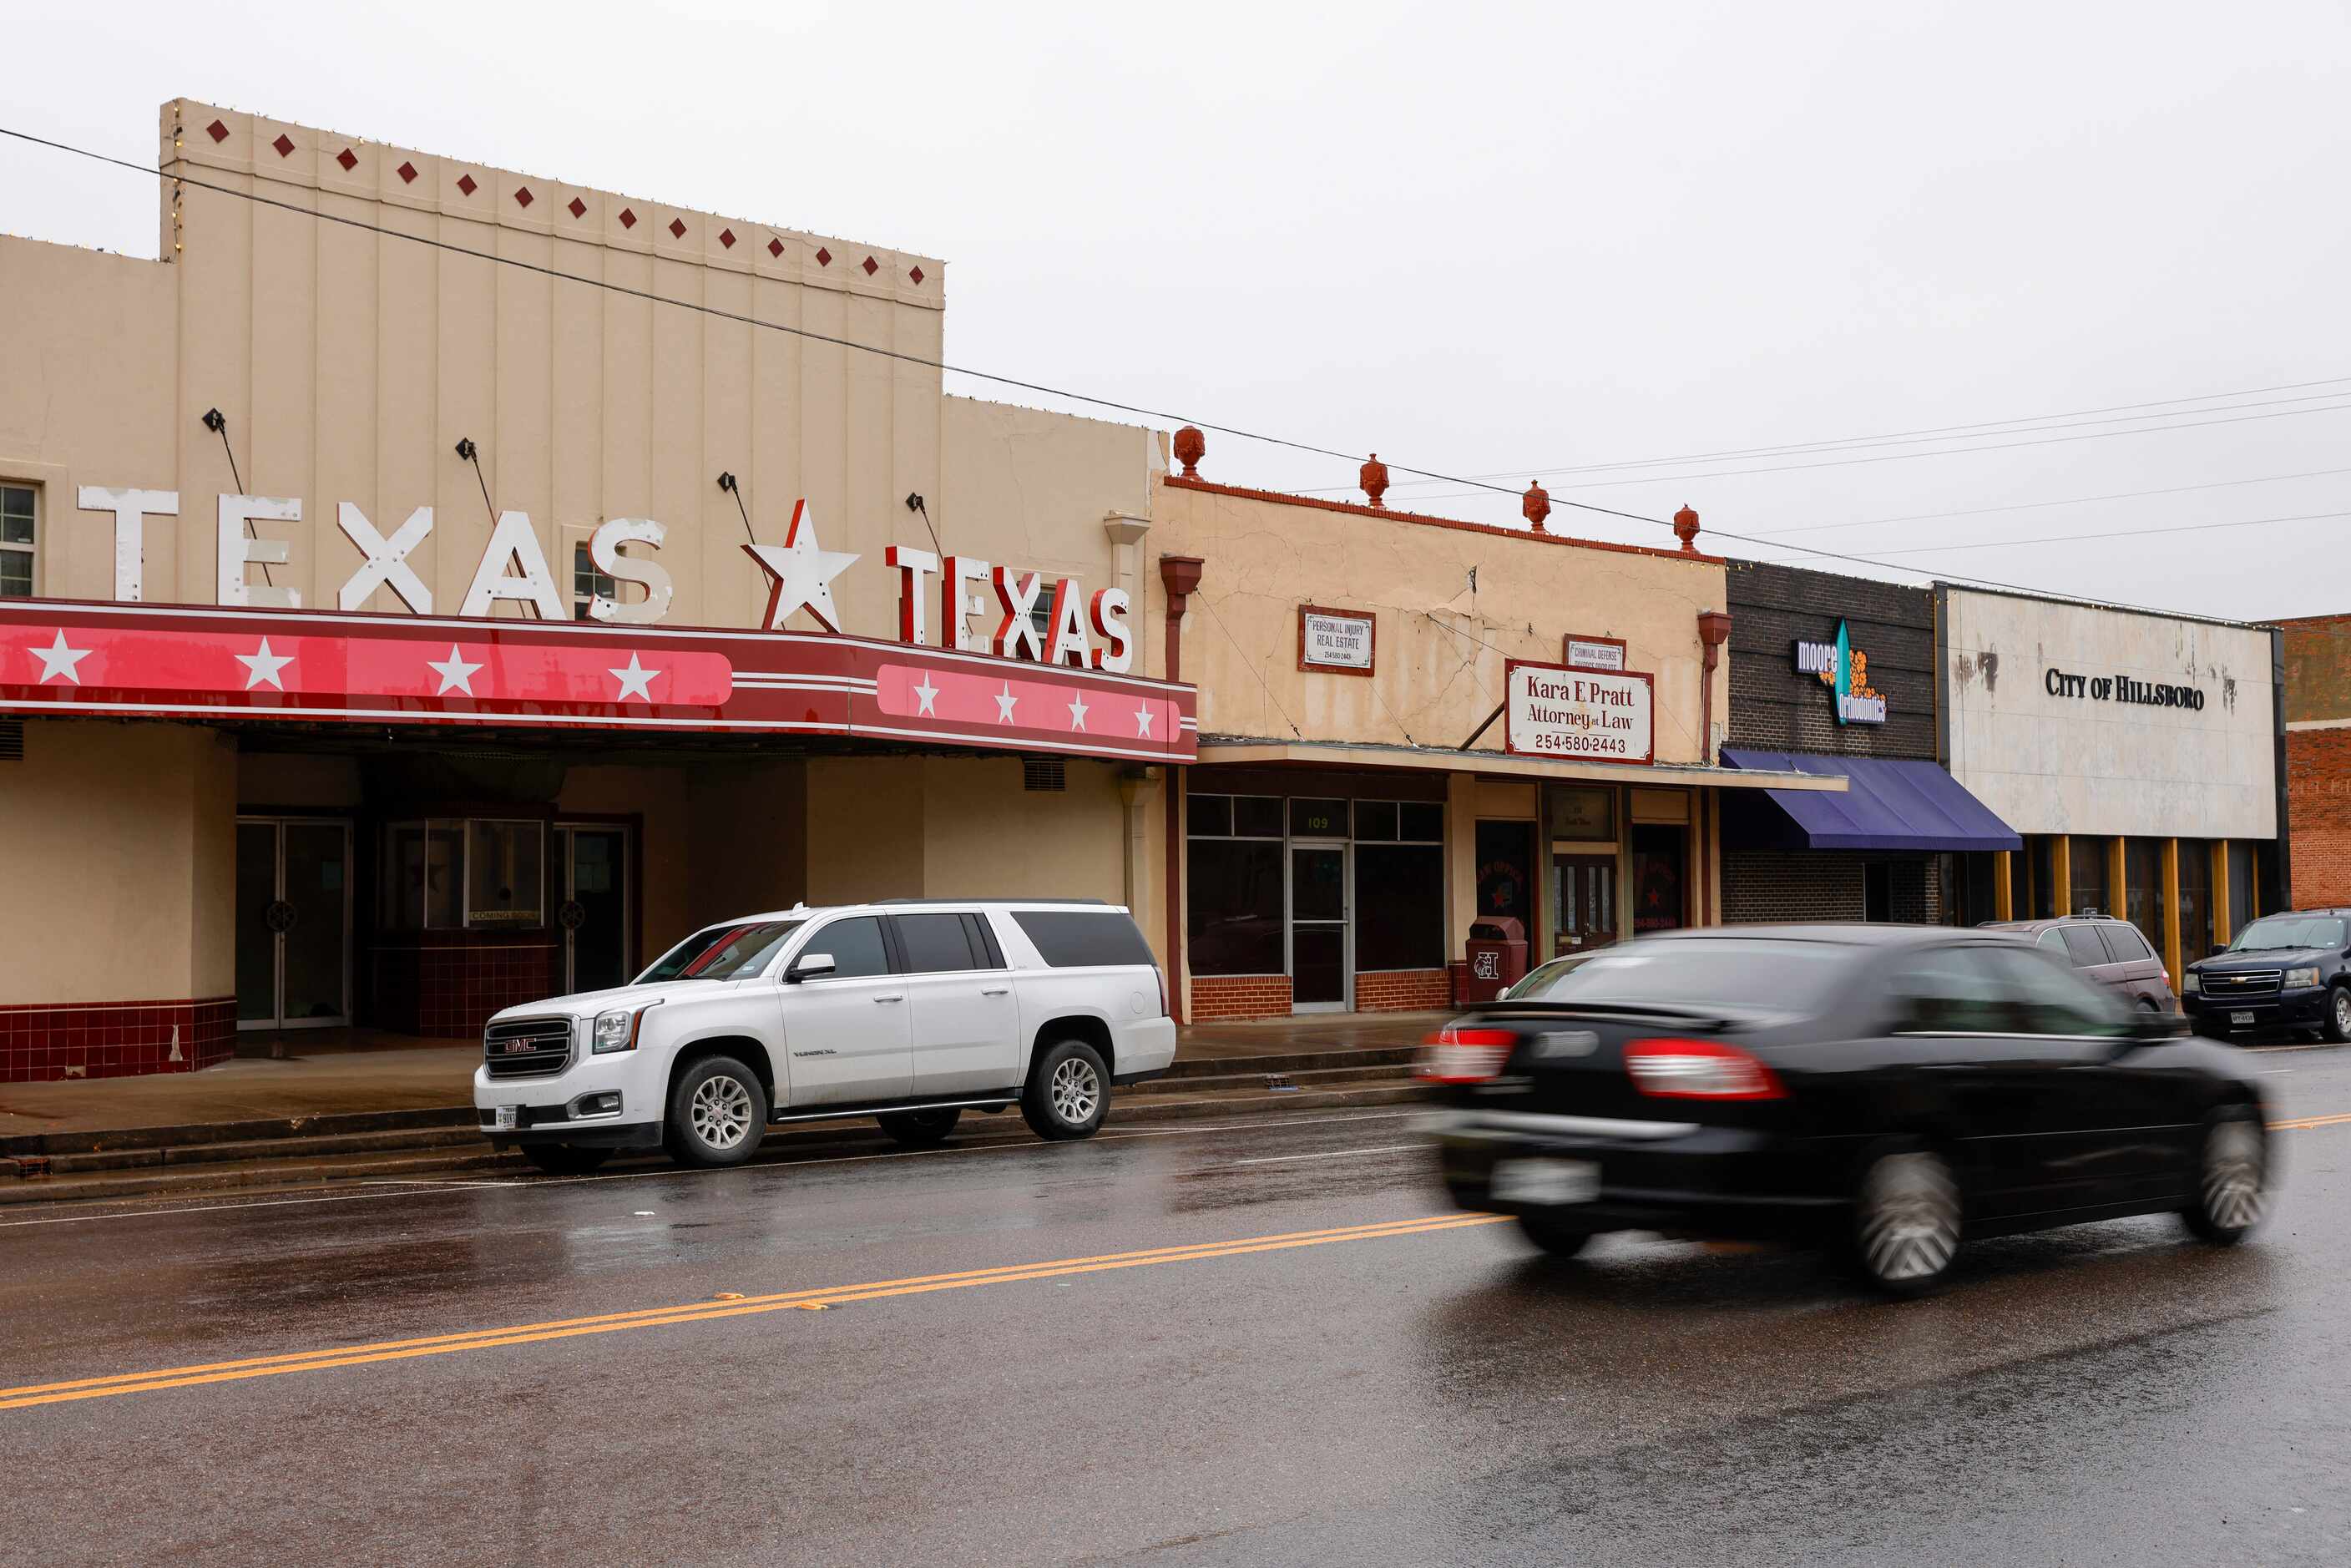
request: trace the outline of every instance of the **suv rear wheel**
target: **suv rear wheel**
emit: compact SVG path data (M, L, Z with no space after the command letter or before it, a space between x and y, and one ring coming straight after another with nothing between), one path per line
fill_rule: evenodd
M1043 1139L1061 1141L1089 1138L1099 1127L1105 1114L1109 1075L1100 1055L1090 1044L1079 1040L1064 1040L1047 1048L1035 1058L1021 1100L1022 1113L1030 1129Z
M757 1074L738 1059L718 1054L694 1062L678 1073L672 1087L664 1135L670 1154L682 1164L707 1167L737 1166L749 1160L763 1137L768 1113L767 1096Z
M949 1136L956 1125L962 1113L960 1107L888 1113L876 1117L881 1129L901 1145L909 1148L926 1148L938 1145Z
M2335 1043L2351 1042L2351 985L2337 984L2329 992L2324 1038Z

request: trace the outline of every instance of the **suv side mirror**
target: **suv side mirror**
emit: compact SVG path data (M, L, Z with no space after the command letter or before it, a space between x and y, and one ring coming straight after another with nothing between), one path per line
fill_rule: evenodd
M784 979L787 984L797 984L809 979L827 976L835 972L836 966L834 958L830 953L812 953L800 955L785 972Z

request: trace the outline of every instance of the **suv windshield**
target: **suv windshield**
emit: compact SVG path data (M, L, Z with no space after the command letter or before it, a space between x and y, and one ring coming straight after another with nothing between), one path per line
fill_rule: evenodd
M2257 919L2244 928L2228 948L2229 953L2318 947L2343 947L2346 944L2346 924L2343 918L2283 915Z
M640 984L683 979L725 980L758 971L805 922L800 920L779 920L713 926L688 937L637 977Z
M1825 942L1721 937L1698 937L1650 942L1636 941L1593 953L1574 964L1539 969L1511 991L1511 999L1559 1003L1620 1003L1670 1006L1771 1005L1775 1009L1809 1010L1825 998L1850 956L1849 948Z

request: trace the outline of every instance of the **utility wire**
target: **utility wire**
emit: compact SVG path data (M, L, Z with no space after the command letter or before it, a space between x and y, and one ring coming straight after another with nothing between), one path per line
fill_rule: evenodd
M1911 514L1834 523L1793 526L1790 528L1755 530L1757 537L1776 538L1790 534L1827 531L1897 523L1988 515L2004 512L2189 493L2198 491L2351 474L2351 468L2331 469L2258 476L2177 486L1921 514Z
M1826 450L1969 437L1971 434L2012 434L2032 433L2003 426L2061 429L2078 426L2043 423L2122 410L2169 408L2171 413L2125 414L2114 419L2081 420L2080 425L2171 417L2175 414L2227 412L2223 409L2180 409L2173 405L2225 400L2317 386L2336 386L2337 391L2277 400L2273 403L2233 404L2230 407L2258 407L2343 396L2351 376L2186 397L1883 434L1792 443L1778 445L1593 464L1526 464L1467 477L1480 480L1510 478L1522 472L1551 474L1597 473L1695 462L1809 454ZM1330 493L1352 488L1343 485L1310 487L1302 493ZM1396 488L1410 489L1425 481L1409 481Z
M1191 424L1202 430L1315 455L1355 462L1357 455L1312 444L961 366L695 302L670 298L609 280L585 277L523 258L476 250L430 236L410 234L351 217L117 157L1 125L1 136L146 175L160 178L363 232L582 286L873 355L884 359L1146 418ZM1909 567L1850 553L1782 542L1772 548L1914 576L1932 575ZM1392 462L1390 470L1444 483L1471 486L1472 492L1517 497L1516 488ZM2091 604L2108 603L1992 579L1949 572L1951 580ZM1669 529L1673 525L1667 520L1561 497L1556 504ZM1765 473L1951 454L1915 453L1756 470ZM1606 484L1669 483L1684 477L1714 478L1739 476L1733 473L1673 476L1661 479L1588 483L1565 488L1604 487ZM2128 431L2095 433L2006 444L2012 446L2147 433ZM2227 423L2331 410L2289 410L2202 423ZM1750 544L1769 542L1717 528L1709 531L1723 539ZM2113 608L2145 610L2148 607L2114 603ZM1985 451L2001 448L1988 446L1965 450Z
M2351 511L2326 512L2157 528L2103 531L2076 534L1908 548L1880 552L1886 555L1907 556L1988 549L2011 549L2059 543L2195 532L2302 521L2351 517Z

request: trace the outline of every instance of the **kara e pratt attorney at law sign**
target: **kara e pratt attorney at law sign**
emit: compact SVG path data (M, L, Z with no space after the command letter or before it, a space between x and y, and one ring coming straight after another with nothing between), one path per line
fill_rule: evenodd
M1654 702L1652 675L1637 672L1603 672L1534 662L1507 661L1505 670L1505 747L1510 751L1536 756L1582 758L1640 764L1654 764Z
M899 641L1124 674L1134 667L1130 595L1107 586L1084 598L1072 579L1056 582L1047 596L1042 574L893 544L884 552L886 564L900 573ZM831 585L862 556L820 549L813 511L805 499L796 502L783 545L742 546L770 580L765 628L782 631L790 614L803 610L832 633L841 631ZM500 511L459 612L465 617L486 617L501 602L530 606L541 621L565 621L568 613L527 512ZM299 609L298 591L247 581L247 567L287 564L286 541L247 535L256 521L300 521L300 499L223 494L217 497L217 602L224 606ZM337 526L363 559L337 594L340 610L358 611L380 587L390 591L416 615L432 615L434 596L406 559L433 531L434 508L418 507L388 538L352 503L338 506ZM657 550L667 536L663 525L650 518L613 517L598 527L589 541L590 559L600 574L643 587L644 598L628 602L598 592L588 606L591 620L620 624L651 624L664 619L674 597L671 578L656 559L621 554L625 543ZM130 604L143 601L143 519L179 514L176 492L83 486L77 495L82 511L111 513L115 520L115 599ZM999 620L984 641L969 630L969 617L988 614L991 596ZM937 644L930 634L926 596L933 578L940 598ZM1049 610L1046 632L1032 619L1040 607Z

